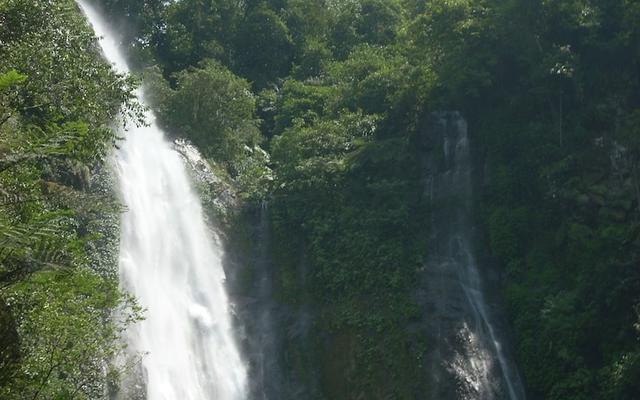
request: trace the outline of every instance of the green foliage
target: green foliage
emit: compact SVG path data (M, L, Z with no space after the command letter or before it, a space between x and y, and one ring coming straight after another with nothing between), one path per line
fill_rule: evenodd
M469 103L469 112L488 167L487 188L484 192L482 217L487 226L492 251L506 268L505 293L515 332L518 354L531 397L549 399L629 399L637 397L637 385L627 380L636 371L635 360L639 351L637 334L633 328L638 289L637 194L635 187L635 131L625 121L632 121L637 100L631 93L639 84L629 69L638 64L638 52L627 47L636 30L627 26L622 15L634 10L626 1L590 2L552 1L524 6L522 1L488 8L480 23L493 21L494 27L477 31L480 40L498 40L495 78L482 101ZM513 17L518 24L503 24ZM599 78L603 74L609 77L605 82ZM523 12L514 12L521 5Z
M410 52L422 62L431 67L438 76L438 95L452 103L464 105L468 97L477 97L482 89L492 84L492 69L496 62L495 43L495 26L491 24L491 8L483 1L454 0L456 1L438 0L425 3L424 10L409 24L408 33Z
M388 48L382 48L365 45L354 48L348 58L342 62L334 62L327 67L329 76L332 81L337 83L340 93L338 99L342 102L334 107L360 108L369 113L379 114L392 111L398 106L405 112L404 105L397 104L410 86L407 78L411 73L406 58L397 52Z
M198 146L205 156L222 167L222 173L227 174L233 179L243 198L256 201L264 197L270 188L271 173L268 167L269 155L259 147L262 140L258 127L260 122L256 117L256 97L251 93L249 83L235 75L221 64L211 60L205 60L196 68L190 68L175 74L175 89L171 88L156 68L151 68L144 73L148 100L170 132L176 132L189 139Z
M3 326L0 341L0 397L8 399L92 399L104 395L108 363L120 350L120 334L126 325L138 319L139 311L131 299L119 291L115 278L116 258L102 257L95 243L109 242L94 229L102 225L96 221L116 216L120 208L111 195L92 188L92 175L101 165L116 140L114 132L109 128L124 104L125 113L139 117L140 108L133 100L133 80L116 75L100 57L93 34L73 1L35 1L11 0L0 2L0 150L0 312ZM121 321L111 318L114 309L120 309ZM112 253L111 249L101 249L104 254Z
M11 385L0 388L0 393L4 399L45 398L76 399L99 399L105 391L104 369L108 360L112 360L122 349L113 343L121 343L121 334L124 326L136 320L139 312L133 303L117 291L117 284L98 277L92 271L80 269L71 274L54 272L39 274L4 292L5 300L16 316L17 332L20 338L20 365L14 373ZM110 311L117 307L125 307L119 311L121 320L110 319Z
M227 0L211 1L191 0L163 4L166 10L162 16L167 25L165 30L155 33L152 37L158 37L158 56L167 63L171 72L178 71L187 67L196 65L203 59L215 57L228 60L225 50L234 38L235 23L240 18L241 12L238 2ZM155 19L154 24L159 23Z
M274 106L277 112L274 116L274 124L273 133L278 134L291 127L295 124L302 125L308 125L317 119L330 107L329 102L333 89L322 84L311 82L305 83L294 80L286 80L277 94Z
M332 10L334 14L330 36L331 46L338 57L342 59L348 56L352 48L360 44L381 45L387 45L392 44L403 21L402 9L398 1L364 0L360 1L332 1Z
M239 78L218 63L211 61L205 61L196 68L183 71L176 75L176 89L166 98L166 105L160 107L166 111L162 116L164 122L174 131L179 132L192 140L208 155L221 162L231 162L241 155L245 146L254 147L259 141L257 122L254 118L255 108L255 98L251 93L247 82Z
M354 152L368 140L375 130L375 117L358 114L342 114L339 119L332 121L320 121L309 127L293 126L274 139L272 143L273 158L278 172L278 178L287 188L289 192L303 192L306 197L310 190L317 191L318 195L334 188L338 181L343 180L343 174L347 171L349 159L345 156Z
M17 96L11 98L10 106L23 112L25 117L37 119L40 124L46 119L70 121L90 116L93 120L84 121L98 127L103 121L115 119L123 102L132 112L136 112L130 90L133 84L129 79L114 74L108 65L100 60L92 32L87 27L82 15L77 12L75 3L67 1L57 2L16 0L9 3L3 17L9 22L0 27L0 41L7 44L0 47L0 57L3 61L3 70L15 70L31 79L24 80Z
M331 19L330 11L327 7L324 0L288 0L286 6L281 10L283 18L288 28L294 44L296 61L299 63L306 62L306 56L302 53L309 52L309 48L316 48L321 46L324 53L324 48L327 47L325 41L330 27ZM325 55L330 57L330 53Z
M313 38L305 42L302 49L300 59L300 63L293 68L292 75L298 79L302 79L320 76L325 68L326 63L331 59L332 54L326 43L322 40Z
M5 90L21 83L26 80L26 75L19 74L16 70L11 70L6 73L0 75L0 91L5 91Z
M420 369L410 350L415 338L403 329L415 313L411 303L405 295L415 282L414 275L420 263L422 243L420 239L423 219L421 208L417 203L419 188L414 152L409 142L410 132L381 132L387 116L339 110L347 104L354 108L365 102L346 97L353 80L347 66L335 65L327 78L334 86L287 81L277 103L276 126L284 130L270 141L275 174L272 215L280 280L280 292L284 301L311 304L320 310L314 338L330 333L332 339L323 345L321 353L328 355L312 362L321 370L323 391L329 398L346 399L361 393L370 398L389 396L393 398L410 398L420 387ZM296 269L300 262L308 264L309 275L301 286ZM353 72L367 78L378 71L364 68ZM394 370L393 379L382 379Z
M287 75L291 67L293 52L293 41L287 27L278 14L262 3L259 7L249 9L239 32L237 49L238 55L239 72L253 82L256 87L260 88L265 87L268 82L272 82L277 78Z

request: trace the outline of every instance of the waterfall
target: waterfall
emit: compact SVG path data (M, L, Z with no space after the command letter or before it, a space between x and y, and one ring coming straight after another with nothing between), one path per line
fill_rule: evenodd
M145 319L127 332L128 344L131 351L142 353L142 371L147 400L241 400L246 398L247 374L234 339L230 315L230 306L225 289L221 247L214 234L206 226L200 201L191 184L183 160L171 146L156 123L153 113L149 112L145 115L149 126L134 127L123 133L125 140L115 156L115 161L122 200L126 208L122 221L120 273L122 287L136 296L141 306L146 309ZM95 9L84 1L78 2L94 29L106 57L119 73L129 73L129 68L113 32ZM136 95L144 105L144 97L140 89Z
M425 192L432 209L431 232L421 288L418 298L424 309L423 323L431 346L426 358L431 399L490 400L502 399L521 400L525 398L523 387L515 363L509 354L505 341L504 329L486 294L491 286L482 279L472 244L474 231L469 214L472 200L472 163L466 121L457 113L433 113L421 137L424 152Z

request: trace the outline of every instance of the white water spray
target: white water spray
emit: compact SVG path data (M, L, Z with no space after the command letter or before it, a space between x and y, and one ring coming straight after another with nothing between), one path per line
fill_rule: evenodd
M201 204L191 185L183 160L165 139L152 113L148 112L146 116L149 127L135 127L124 133L126 140L115 156L122 199L127 208L122 220L120 274L123 287L134 294L146 310L145 319L128 332L129 344L133 351L145 353L142 363L148 400L242 400L246 398L247 374L232 334L229 304L223 285L222 251L204 222ZM119 73L129 73L128 65L108 25L94 8L80 0L79 4L93 27L106 57ZM138 98L144 103L142 91L137 91Z

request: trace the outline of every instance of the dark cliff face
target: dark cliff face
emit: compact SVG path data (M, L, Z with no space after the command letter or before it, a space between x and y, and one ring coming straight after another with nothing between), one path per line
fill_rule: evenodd
M251 400L273 400L316 399L321 397L318 382L317 366L312 355L315 351L311 342L312 314L304 304L294 305L279 301L277 284L279 271L272 253L270 218L268 204L264 202L260 207L246 205L237 211L236 218L226 228L226 261L227 283L232 300L242 349L249 368ZM305 276L304 265L299 265L297 286L303 287Z
M486 292L493 290L486 277L491 274L491 265L480 266L476 260L475 231L472 218L474 165L466 122L458 112L440 112L429 115L422 129L419 144L423 152L422 165L424 173L424 195L430 204L431 216L431 230L428 242L427 256L422 273L422 282L415 296L423 311L421 326L427 337L428 349L425 355L428 385L430 389L428 399L524 399L523 389L514 363L510 358L505 339L504 328L499 321L496 305L487 300Z
M281 326L282 310L273 298L273 265L269 255L270 243L269 222L265 203L262 208L244 210L241 225L236 227L235 234L230 237L228 260L231 265L233 279L227 281L232 295L235 299L235 315L242 330L240 337L244 351L244 357L249 366L251 399L262 400L283 398L284 378L282 371L282 352L283 348Z

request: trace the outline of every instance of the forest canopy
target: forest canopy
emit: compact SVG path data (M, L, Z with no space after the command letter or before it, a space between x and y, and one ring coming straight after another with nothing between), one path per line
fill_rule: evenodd
M460 111L469 124L475 168L474 220L484 239L485 257L500 265L500 288L529 399L637 399L640 390L640 3L630 0L202 0L94 0L112 18L140 78L146 82L150 103L169 133L190 139L234 184L249 208L268 201L278 279L276 283L278 302L315 310L313 339L308 347L290 346L287 365L323 399L410 399L428 389L421 380L423 362L415 356L427 343L408 328L419 312L411 296L424 258L433 210L423 196L419 140L426 119L435 111ZM116 75L101 58L93 34L72 0L0 0L0 398L94 398L102 390L99 363L119 351L116 340L124 324L105 317L105 310L129 307L128 321L139 317L128 296L118 292L114 256L119 208L111 194L103 163L118 141L112 127L122 107L133 115L140 111L133 99L134 78ZM309 276L301 282L296 268L308 263ZM319 371L320 383L312 381L310 370Z

